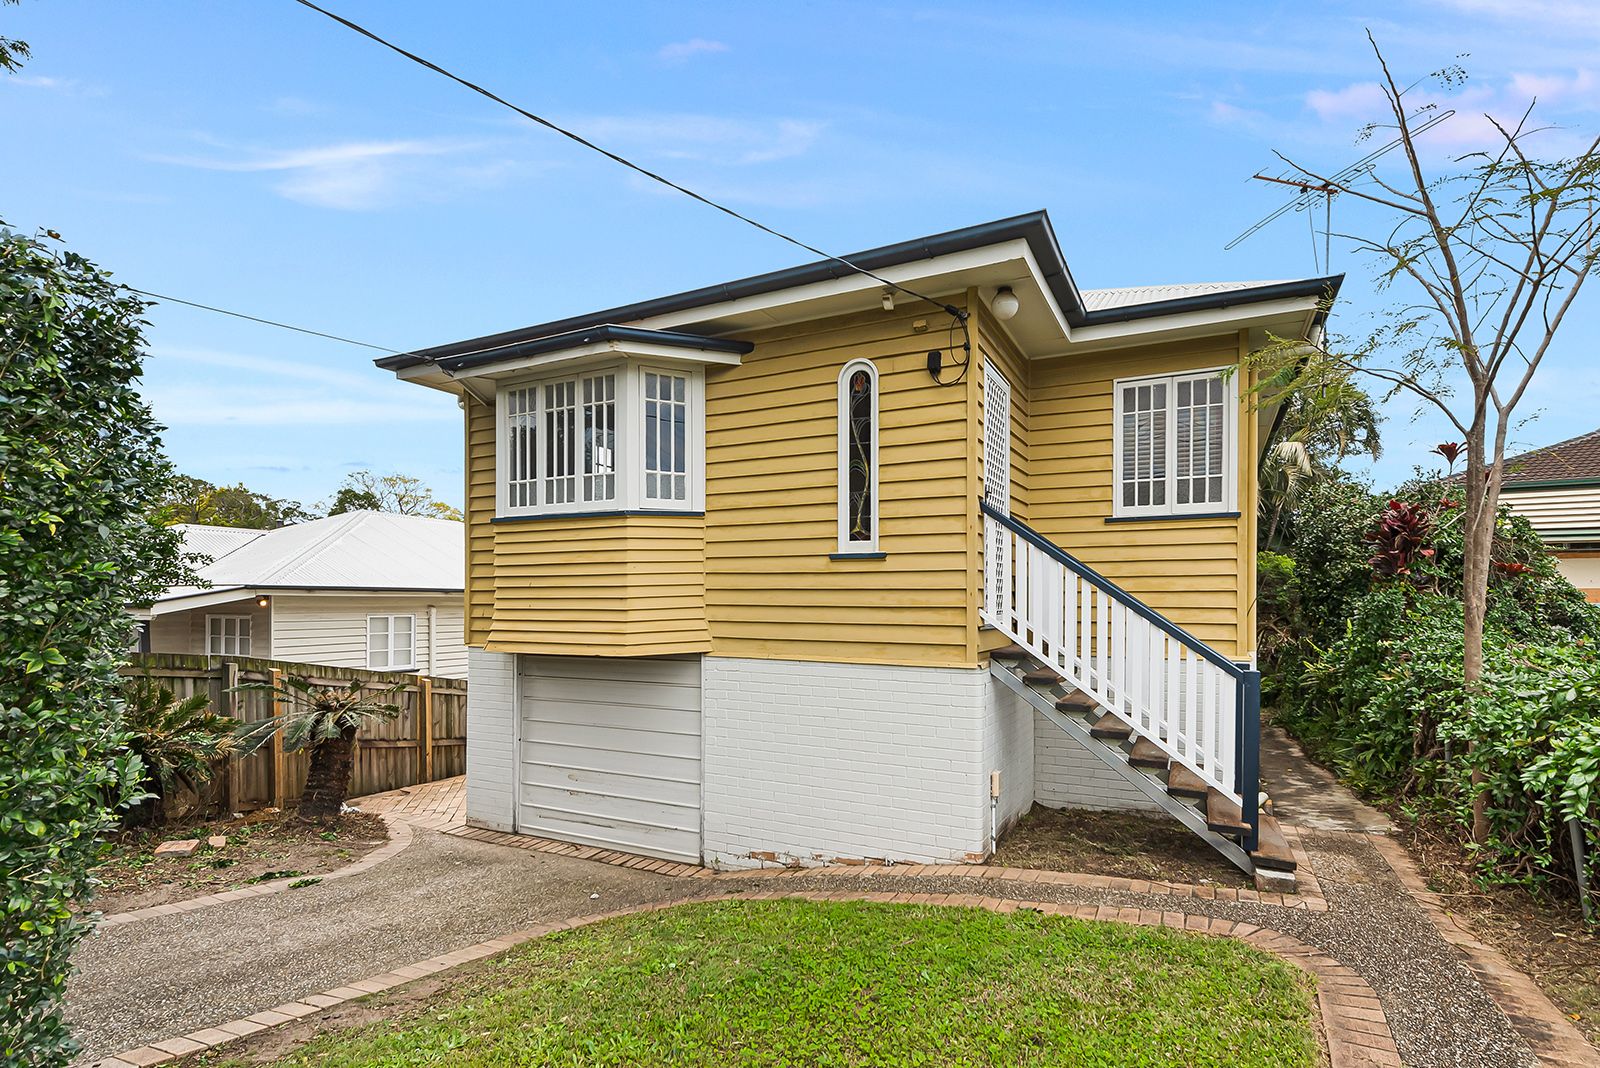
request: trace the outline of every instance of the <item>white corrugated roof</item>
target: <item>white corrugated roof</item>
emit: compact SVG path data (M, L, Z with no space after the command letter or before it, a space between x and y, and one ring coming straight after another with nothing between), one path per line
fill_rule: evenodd
M197 572L214 589L238 587L263 588L297 588L459 590L464 587L464 525L454 521L367 511L358 511L270 530L218 534L228 528L184 526L185 547L201 552L203 543L220 547L232 540L234 547ZM169 590L163 600L195 592L194 586Z
M1179 299L1222 292L1240 291L1280 284L1281 280L1262 281L1214 282L1157 285L1081 290L1086 311L1096 311Z
M268 531L259 529L215 526L195 524L178 524L173 527L181 534L186 552L201 554L214 562L240 547L268 533Z

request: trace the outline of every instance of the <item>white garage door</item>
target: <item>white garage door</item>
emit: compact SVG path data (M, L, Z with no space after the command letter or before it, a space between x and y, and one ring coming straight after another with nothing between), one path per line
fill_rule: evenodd
M524 656L520 658L521 727L518 826L519 832L692 863L701 860L701 667L699 658L567 658Z

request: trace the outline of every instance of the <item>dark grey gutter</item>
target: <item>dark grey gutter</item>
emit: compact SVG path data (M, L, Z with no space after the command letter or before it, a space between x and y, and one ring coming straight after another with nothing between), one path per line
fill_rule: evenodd
M1046 285L1072 326L1092 325L1276 299L1336 293L1342 275L1092 312L1086 311L1046 212L1038 211L850 254L843 258L861 268L876 271L1020 239L1026 242ZM742 299L853 275L853 269L835 260L825 260L618 307L472 339L435 346L374 360L380 368L396 371L430 363L494 353L494 359L503 358L509 348L610 324L626 323Z
M684 332L652 330L609 324L592 327L481 350L465 355L437 358L438 366L450 373L503 360L530 356L608 341L642 343L745 355L754 348L753 343L730 339L709 338Z

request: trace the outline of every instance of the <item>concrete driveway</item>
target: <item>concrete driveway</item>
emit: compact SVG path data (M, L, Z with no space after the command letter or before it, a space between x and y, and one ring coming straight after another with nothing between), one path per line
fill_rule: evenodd
M233 1019L534 924L703 892L705 883L473 841L427 828L447 823L431 814L416 813L413 843L392 858L360 874L306 887L98 929L76 951L77 975L68 989L68 1013L84 1049L80 1063Z

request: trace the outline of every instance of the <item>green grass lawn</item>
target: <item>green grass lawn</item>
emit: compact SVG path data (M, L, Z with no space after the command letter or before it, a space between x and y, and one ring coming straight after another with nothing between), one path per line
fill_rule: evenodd
M1296 1067L1318 1064L1313 987L1297 969L1242 943L1167 930L973 909L778 900L700 904L613 920L528 943L489 963L448 993L375 1024L320 1036L274 1063L282 1066L765 1065L1000 1065Z

